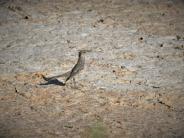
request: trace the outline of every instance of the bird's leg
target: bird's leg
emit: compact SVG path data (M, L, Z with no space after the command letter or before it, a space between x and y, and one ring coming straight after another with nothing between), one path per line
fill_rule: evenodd
M73 79L74 88L77 88L76 82L74 76L73 78L72 81Z

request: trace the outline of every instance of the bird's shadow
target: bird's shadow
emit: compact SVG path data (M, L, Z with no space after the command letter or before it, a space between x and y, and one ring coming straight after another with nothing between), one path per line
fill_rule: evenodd
M52 84L61 86L65 86L65 83L62 82L55 78L56 79L51 79L44 77L42 78L46 81L48 82L39 84L40 85L52 85Z

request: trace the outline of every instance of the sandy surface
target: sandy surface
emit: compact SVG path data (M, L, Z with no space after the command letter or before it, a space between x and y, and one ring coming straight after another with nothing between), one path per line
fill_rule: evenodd
M180 138L184 137L184 45L184 1L180 0L112 0L33 0L1 0L0 3L0 137L5 138L66 138L166 138ZM75 77L76 81L76 87L70 79L65 86L53 85L38 85L46 82L42 77L42 75L50 76L64 73L72 68L77 61L78 51L82 49L91 49L92 51L86 55L85 69Z

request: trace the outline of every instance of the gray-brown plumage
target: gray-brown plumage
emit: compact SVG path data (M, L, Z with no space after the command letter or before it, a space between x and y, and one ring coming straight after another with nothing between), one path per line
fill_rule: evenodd
M85 59L84 53L89 52L89 50L81 50L80 52L79 50L78 59L78 60L76 64L72 69L68 77L66 78L65 83L70 79L72 78L82 70L84 69Z
M69 71L63 74L47 78L48 77L43 76L44 79L49 82L50 81L57 80L58 82L57 78L62 77L66 77L66 79L64 83L65 84L69 79L74 78L74 76L84 69L85 59L84 53L89 52L91 51L89 50L80 50L78 56L78 60L74 67Z

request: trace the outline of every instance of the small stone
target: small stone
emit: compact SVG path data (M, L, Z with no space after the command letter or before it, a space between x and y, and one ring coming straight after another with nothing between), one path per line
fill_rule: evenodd
M104 19L101 19L97 21L103 23L104 21Z
M93 10L91 9L86 10L89 12L90 12Z
M139 40L143 40L143 37L140 37Z
M181 38L178 34L176 37L177 40L180 40Z
M160 14L163 16L165 16L165 13Z
M29 19L29 17L27 16L25 16L24 19Z
M122 65L121 68L121 69L125 69L126 67Z
M70 40L67 40L67 43L70 43Z

